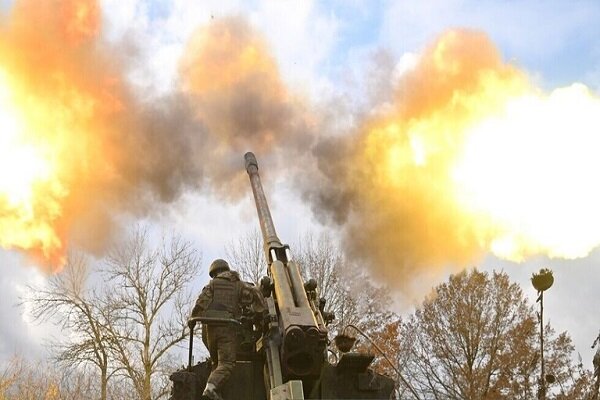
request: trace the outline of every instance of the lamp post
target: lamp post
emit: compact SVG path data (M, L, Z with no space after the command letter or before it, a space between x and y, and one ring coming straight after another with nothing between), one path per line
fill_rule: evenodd
M552 286L554 282L552 271L548 269L542 268L539 272L532 275L531 282L538 293L538 297L536 301L540 303L540 311L539 315L540 329L540 345L541 367L540 377L538 383L538 399L542 400L546 400L546 379L547 377L549 382L554 380L554 376L552 375L545 376L544 361L544 336L543 313L543 293Z

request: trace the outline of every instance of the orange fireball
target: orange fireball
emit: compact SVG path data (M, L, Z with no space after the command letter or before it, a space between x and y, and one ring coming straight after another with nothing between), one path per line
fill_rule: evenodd
M114 152L106 143L111 119L120 108L118 85L113 84L111 70L106 64L104 56L95 49L93 44L99 28L99 7L94 0L79 1L73 0L59 2L20 0L13 5L8 19L2 21L0 41L0 246L11 249L19 249L34 257L36 261L52 270L59 270L64 258L69 233L74 221L81 217L85 197L98 198L98 189L110 179L111 167L114 163Z
M353 256L363 259L393 278L432 273L435 269L464 268L490 252L502 258L517 261L536 255L566 258L584 257L600 243L600 190L596 184L600 163L600 98L583 85L577 84L547 92L537 87L515 66L503 61L497 49L484 33L466 30L448 31L421 54L415 64L400 77L394 103L374 115L359 131L340 167L328 170L345 172L333 178L335 190L330 198L349 202L344 228L347 248ZM332 201L334 213L341 209L338 201ZM399 286L405 286L403 279L395 279Z
M0 243L1 247L28 249L36 248L43 257L55 263L60 263L60 257L55 259L56 253L62 246L62 241L52 225L61 213L60 201L66 196L66 190L57 178L52 149L29 130L26 117L15 102L15 96L11 89L7 75L0 71L0 211Z

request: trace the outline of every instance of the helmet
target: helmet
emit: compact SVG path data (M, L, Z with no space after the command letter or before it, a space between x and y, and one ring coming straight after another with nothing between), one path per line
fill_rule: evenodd
M221 259L215 259L211 264L209 268L209 276L212 278L216 277L218 273L225 271L229 271L230 269L229 265L228 264L225 260Z

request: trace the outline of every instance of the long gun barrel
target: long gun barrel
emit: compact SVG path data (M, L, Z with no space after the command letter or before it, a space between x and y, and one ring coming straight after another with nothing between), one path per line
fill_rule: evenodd
M277 252L284 247L281 243L276 233L272 218L259 176L258 169L258 163L255 156L252 152L245 153L245 165L250 181L255 201L266 252L267 260L272 261L273 257L272 250Z
M297 264L288 259L288 246L281 243L277 235L260 179L257 160L253 153L245 153L245 166L251 183L268 261L268 274L272 282L273 296L266 298L272 319L277 321L276 337L271 336L268 340L267 348L270 353L269 365L271 374L281 374L283 380L300 379L319 376L325 357L325 351L327 340L327 331L318 307L313 301L308 298L304 283ZM281 370L279 373L273 365L281 365ZM271 378L271 382L280 382L280 380ZM277 349L272 348L275 342ZM277 356L273 357L274 352Z

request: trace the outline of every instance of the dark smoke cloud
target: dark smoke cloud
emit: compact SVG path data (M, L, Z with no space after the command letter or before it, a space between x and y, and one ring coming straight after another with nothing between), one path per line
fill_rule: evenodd
M90 251L101 253L110 237L117 237L120 229L117 219L123 213L143 216L155 213L187 191L201 191L233 202L249 192L241 155L250 150L256 152L270 181L279 171L295 177L319 217L340 227L349 258L366 263L401 285L424 266L464 261L481 249L468 225L458 232L455 217L463 217L453 203L443 197L443 188L430 183L428 173L444 167L444 157L431 164L433 169L417 175L398 191L381 178L379 151L383 157L388 146L385 142L374 144L368 131L391 122L403 122L424 117L447 105L457 86L466 94L478 87L471 77L484 70L497 71L500 80L504 74L494 50L470 52L471 46L486 49L488 39L476 37L466 44L459 40L438 56L449 62L470 64L470 71L447 77L437 75L434 50L425 55L423 66L405 78L403 88L388 114L356 113L358 118L369 114L356 134L317 139L317 127L322 128L327 112L316 111L288 90L264 39L240 16L215 20L198 30L189 41L179 64L178 86L167 96L149 99L124 78L136 58L118 57L123 49L110 46L102 40L99 6L94 0L61 2L57 13L53 1L18 0L8 19L2 23L0 42L0 62L22 91L52 117L32 122L36 128L45 128L40 140L59 144L55 149L65 168L58 172L67 194L50 196L54 207L44 216L62 242L50 251L41 245L23 249L50 261L63 254L68 242L74 240ZM376 64L382 67L367 80L371 91L362 104L370 108L373 102L392 100L389 85L381 84L393 73L386 55L378 54ZM375 152L366 158L365 148ZM407 142L402 133L396 140Z
M263 38L242 17L230 17L216 21L195 33L186 50L180 66L182 84L186 94L190 96L196 116L208 130L207 146L215 162L207 165L207 177L211 185L226 197L235 199L247 191L247 182L239 163L240 156L248 150L256 152L264 164L274 166L307 151L314 139L315 116L296 98L287 90L276 65Z
M18 0L0 25L0 64L22 96L20 104L34 104L41 112L32 112L28 121L37 141L51 147L62 168L57 172L62 190L48 191L46 200L41 200L37 218L57 235L60 243L9 244L51 264L62 258L68 242L75 240L90 251L101 252L110 238L119 232L117 217L124 212L139 216L161 211L162 205L175 201L185 190L210 192L225 199L236 199L248 189L243 173L243 152L254 149L266 163L277 163L277 149L288 148L286 158L309 147L312 140L312 123L296 98L289 94L264 41L242 17L217 20L197 31L186 48L180 69L179 86L166 96L151 99L129 84L124 75L136 58L118 57L131 49L131 40L123 40L125 49L107 44L102 37L99 4L93 0L78 1Z
M449 267L465 267L482 255L489 243L486 234L460 206L452 195L451 166L463 140L462 131L477 108L501 102L503 97L485 85L488 80L510 88L512 84L518 88L522 77L511 67L503 63L496 50L487 37L480 33L460 30L448 32L423 53L414 69L404 74L396 85L392 102L372 109L353 132L320 139L312 150L320 173L318 184L304 183L304 195L320 219L332 223L340 229L348 259L359 265L367 265L382 281L409 292L413 284L421 278L428 279ZM419 162L414 145L423 145L424 160ZM384 92L394 85L390 75L386 86L380 86ZM414 143L416 137L424 142Z

